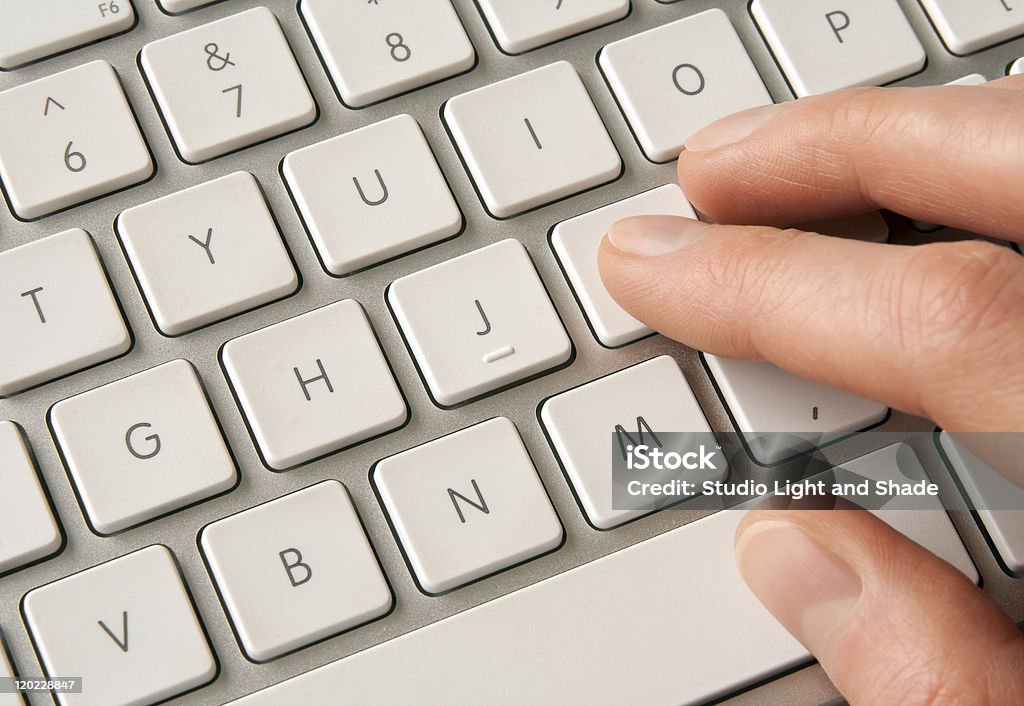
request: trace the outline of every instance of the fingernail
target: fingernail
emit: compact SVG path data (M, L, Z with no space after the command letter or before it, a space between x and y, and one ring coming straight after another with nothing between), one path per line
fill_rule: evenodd
M749 109L732 114L716 121L697 131L686 141L684 146L687 151L696 152L717 150L736 143L746 138L775 114L780 106L774 104Z
M809 650L820 657L826 649L831 639L855 613L862 590L861 579L848 564L793 523L781 520L760 520L744 528L736 540L735 548L737 565L748 586L768 610Z
M636 216L623 219L614 223L608 231L608 239L618 250L631 254L650 257L662 255L674 252L703 236L705 226L694 219L677 216Z

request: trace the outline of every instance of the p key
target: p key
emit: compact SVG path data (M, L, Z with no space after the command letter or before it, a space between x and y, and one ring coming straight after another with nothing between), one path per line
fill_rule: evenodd
M217 666L172 553L164 546L154 545L30 591L23 600L23 612L46 673L52 677L81 676L84 690L79 694L55 694L60 706L133 706L160 702L201 686L214 678Z
M443 116L488 211L497 218L507 218L613 180L621 173L621 160L582 81L570 63L560 61L454 97L444 105Z
M885 84L915 73L924 67L926 59L925 51L896 0L859 0L827 4L814 0L753 0L750 10L797 97L822 93L846 87Z
M0 397L11 395L39 384L125 353L131 345L131 339L106 277L102 264L89 235L81 229L72 229L0 254L0 322L5 330L0 339Z

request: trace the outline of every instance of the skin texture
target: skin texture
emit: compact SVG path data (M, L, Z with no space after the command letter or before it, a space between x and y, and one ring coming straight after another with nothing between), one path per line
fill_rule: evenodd
M771 362L790 371L931 419L950 431L992 432L1023 431L1024 403L1024 258L1006 246L974 240L906 246L865 242L801 230L798 225L881 210L1018 243L1024 240L1024 77L1010 77L978 87L855 89L730 116L692 136L677 165L680 185L705 222L661 216L631 218L614 225L600 248L599 261L606 288L628 312L669 337L716 355ZM1024 640L1014 623L957 571L864 511L762 510L749 513L736 532L737 565L751 589L780 621L816 655L838 688L854 704L1024 704ZM1011 450L1007 476L1024 485L1019 453Z

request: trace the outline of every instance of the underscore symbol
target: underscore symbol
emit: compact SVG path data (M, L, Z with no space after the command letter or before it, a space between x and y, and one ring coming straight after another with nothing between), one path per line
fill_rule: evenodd
M206 63L209 69L213 71L220 71L230 65L232 66L236 65L230 59L230 52L225 52L223 57L218 54L219 48L216 43L209 43L203 48L208 56ZM218 62L218 65L215 65L214 61Z

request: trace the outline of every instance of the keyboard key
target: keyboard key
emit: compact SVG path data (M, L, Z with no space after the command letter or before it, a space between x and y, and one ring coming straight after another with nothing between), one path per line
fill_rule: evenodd
M176 360L56 403L50 412L50 422L68 470L91 527L100 534L115 533L232 489L239 477L194 367L188 361Z
M236 172L229 175L130 209L120 214L116 222L117 232L158 329L166 335L176 336L277 300L297 291L299 278L257 181L249 172Z
M549 398L542 406L540 416L545 429L590 523L599 529L608 530L685 498L648 496L628 498L631 507L626 507L625 497L613 496L613 453L622 453L624 461L629 445L646 444L682 454L703 445L715 449L715 439L699 405L674 359L668 356L661 356ZM685 479L699 484L705 480L722 480L728 475L728 464L718 453L716 468L689 473ZM668 477L659 480L657 471L645 471L644 481L665 483L681 475L679 471L671 471ZM670 432L675 440L658 437ZM684 445L682 437L684 432L690 432Z
M888 414L888 408L876 402L830 387L806 380L766 362L740 361L705 354L705 361L735 423L755 460L763 465L772 465L809 450L826 445L855 432L882 422Z
M434 400L441 406L454 406L521 381L569 361L573 346L524 246L516 240L507 239L394 281L388 289L386 297Z
M981 85L987 82L986 77L978 73L973 73L964 76L956 80L948 82L946 85L951 85L972 86Z
M14 214L21 219L35 219L91 199L99 197L145 180L153 173L154 164L113 68L104 61L95 61L8 90L0 93L0 114L4 115L4 129L0 131L0 175Z
M218 2L220 0L157 0L157 2L166 13L177 14L185 12Z
M988 0L984 3L973 0L921 0L923 6L947 48L954 54L962 55L971 53L1012 38L1024 34L1024 19L1017 3L1011 0Z
M213 523L203 530L200 537L201 548L242 647L249 659L264 662L387 614L393 605L393 597L344 485L334 480L329 480Z
M140 62L178 152L187 163L202 162L306 126L316 118L317 108L276 17L265 6L256 8L147 44L141 51Z
M599 245L612 223L628 216L658 214L673 215L696 218L695 213L677 185L666 185L559 223L552 231L551 244L597 339L606 347L619 347L649 335L653 331L624 310L608 293L600 277L597 258Z
M444 105L443 116L489 212L499 218L507 218L613 180L622 172L621 160L579 76L570 63L560 61L455 97Z
M751 11L797 98L853 86L886 84L914 73L924 68L927 55L896 0L860 0L824 6L816 0L752 0Z
M772 100L733 26L723 10L713 9L607 45L599 54L599 64L647 158L658 163L676 159L686 140L698 130L721 117L752 107L771 104Z
M1014 484L959 443L946 431L940 434L941 444L980 521L1003 564L1012 572L1019 574L1024 573L1024 513L1020 512L1024 505L1024 489Z
M377 462L371 476L419 586L428 593L439 594L520 563L559 547L564 532L515 425L505 417L497 417Z
M401 427L409 417L405 401L361 306L353 300L344 300L226 342L222 350L222 363L266 465L276 470L284 470Z
M1016 75L1024 73L1024 58L1019 58L1012 63L1008 71L1008 75Z
M400 115L291 153L283 161L283 174L325 268L333 275L345 275L455 235L462 229L462 216L427 142L415 119L407 115Z
M112 0L89 2L78 0L50 0L44 1L0 0L0 14L3 18L0 28L0 69L6 70L95 41L132 28L136 19L133 6L129 0Z
M0 421L0 575L59 551L63 540L28 447L18 426L9 421ZM0 705L4 696L0 693Z
M83 693L54 695L60 706L124 706L159 702L206 684L216 676L217 666L172 553L162 545L154 545L30 591L23 600L23 612L47 675L83 677Z
M334 0L300 0L300 10L341 100L349 107L360 108L467 71L475 64L475 51L450 0L389 0L385 2L338 2Z
M426 693L434 703L492 703L498 694L502 703L643 704L707 703L812 660L810 654L773 618L749 590L736 568L733 547L735 532L744 510L723 511L611 554L236 701L234 706L276 706L283 704L326 706L371 703L382 706L422 702ZM949 519L936 498L933 510L878 510L876 514L977 581L978 574ZM908 481L900 466L926 476L911 448L896 444L845 465L864 477Z
M0 253L0 319L5 331L0 340L0 396L8 396L48 381L121 355L131 348L131 338L90 236L83 230L73 229Z
M525 3L520 0L480 0L479 7L499 45L507 53L518 54L615 21L627 16L631 8L629 0L592 0L583 3L573 2L544 3L540 5Z

